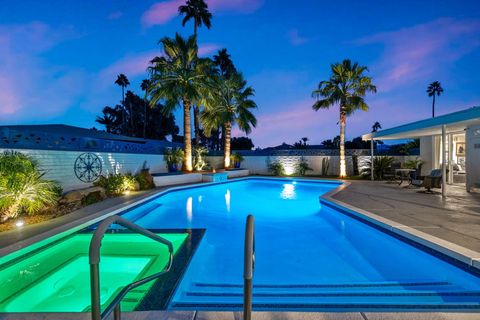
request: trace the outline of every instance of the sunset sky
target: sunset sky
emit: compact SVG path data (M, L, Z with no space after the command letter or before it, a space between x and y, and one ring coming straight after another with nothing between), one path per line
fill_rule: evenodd
M316 112L310 106L314 103L310 93L320 81L328 78L330 65L347 57L368 67L378 89L378 94L366 96L371 111L356 113L347 120L347 139L370 131L373 123L378 120L384 128L429 117L431 113L431 100L425 93L427 85L436 80L441 82L445 91L437 101L437 115L480 105L480 1L366 1L208 0L208 4L214 16L211 29L199 28L200 54L211 55L223 47L228 49L236 66L256 90L258 127L250 134L255 145L262 147L293 142L306 135L313 145L338 134L338 108ZM150 59L161 53L157 41L164 36L173 36L177 31L186 36L192 33L192 23L183 28L176 8L185 1L17 1L2 0L0 12L0 125L62 123L84 127L103 127L93 122L104 106L117 104L121 99L121 89L114 84L117 74L125 73L132 83L128 89L142 95L138 84L147 77L146 68ZM181 113L176 112L177 124L182 124Z

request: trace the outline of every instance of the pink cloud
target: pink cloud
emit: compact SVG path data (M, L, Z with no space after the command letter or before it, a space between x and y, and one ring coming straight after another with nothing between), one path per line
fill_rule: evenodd
M300 36L300 35L297 29L293 29L287 32L287 37L289 41L291 44L296 46L304 44L309 40L308 38Z
M29 119L48 118L64 111L79 97L80 93L77 89L81 87L83 73L58 65L54 66L46 62L42 55L58 44L76 36L72 29L68 27L56 30L41 22L32 22L32 23L13 25L4 25L0 27L0 108L1 120L7 122L17 121L23 119Z
M147 27L155 25L159 25L167 23L178 15L178 7L184 4L185 0L168 0L166 1L158 2L152 5L142 16L141 20L143 25ZM230 11L243 14L251 13L255 11L263 5L263 0L211 0L207 2L212 13L226 11Z
M414 81L421 80L426 83L431 80L429 78L447 65L451 65L457 60L480 46L480 20L458 20L447 18L444 18L391 32L382 32L357 40L357 44L364 45L380 43L384 45L384 51L378 63L372 66L371 70L378 73L377 83L379 90L387 91L400 86L410 84Z

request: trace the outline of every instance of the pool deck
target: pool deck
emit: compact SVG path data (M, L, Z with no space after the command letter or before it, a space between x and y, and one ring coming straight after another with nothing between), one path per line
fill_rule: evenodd
M413 189L383 182L359 181L350 180L348 185L339 192L331 195L331 199L353 206L398 223L474 251L480 252L480 194L468 193L461 187L453 186L449 188L449 195L445 200L438 194L429 194L417 193L418 189ZM0 233L0 248L17 243L25 244L25 242L60 227L70 227L103 215L150 196L168 188L160 188L148 192L138 193L123 197L110 199L48 222L13 231ZM254 312L252 316L253 320L314 320L418 320L467 320L480 319L480 313L390 312L392 313L374 312L339 312L335 313L311 312ZM157 311L140 312L124 313L121 319L142 320L164 319L185 320L242 320L242 312L214 312L192 311L177 312ZM0 320L33 319L90 319L90 315L85 313L66 314L62 313L11 314L0 313Z
M480 193L468 193L461 186L449 186L447 199L443 199L440 194L431 194L419 193L417 188L406 188L395 183L364 181L349 181L350 185L331 197L331 198L370 212L403 225L410 227L471 250L480 252Z

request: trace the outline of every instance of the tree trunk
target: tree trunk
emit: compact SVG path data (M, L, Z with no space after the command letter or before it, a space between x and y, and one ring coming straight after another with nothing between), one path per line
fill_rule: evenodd
M192 160L192 152L191 129L191 117L190 110L191 108L190 101L183 99L184 111L184 153L183 170L189 172L193 171Z
M345 149L345 132L346 118L346 114L343 107L340 107L340 156L339 154L340 162L339 160L340 170L339 177L342 178L346 177L346 170Z
M143 128L143 138L146 139L146 132L147 116L147 105L148 103L146 99L145 98L144 105L144 114L143 121L144 119Z
M435 93L433 94L432 107L432 118L436 117L435 116Z
M199 106L194 105L193 107L194 113L194 126L195 140L195 145L199 145L199 132L200 128L199 119Z
M226 123L225 126L225 131L224 150L224 165L225 169L228 169L230 166L231 143L231 123Z

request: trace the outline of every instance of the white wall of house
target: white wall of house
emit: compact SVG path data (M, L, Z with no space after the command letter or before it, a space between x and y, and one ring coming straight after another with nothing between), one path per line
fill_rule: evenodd
M466 129L466 169L467 173L466 180L466 188L468 192L473 188L480 188L480 125L470 127Z
M66 191L88 187L92 183L86 183L79 180L76 176L74 170L74 163L78 156L84 152L78 151L65 151L43 150L19 149L14 150L20 152L30 155L39 161L42 170L46 171L45 178L58 181L62 186L63 190ZM167 172L165 163L163 159L163 155L153 154L117 153L111 153L93 152L101 159L102 165L102 174L119 173L130 173L135 174L141 169L145 161L147 165L151 170L151 172ZM0 152L7 151L6 149L0 149Z

